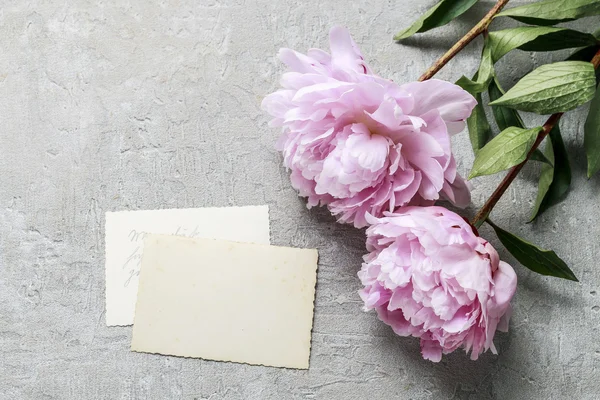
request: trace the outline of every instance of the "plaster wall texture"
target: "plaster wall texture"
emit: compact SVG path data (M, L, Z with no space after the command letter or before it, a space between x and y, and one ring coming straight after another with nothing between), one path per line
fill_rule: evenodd
M538 276L519 266L504 250L500 255L515 266L520 280L509 334L497 334L498 357L487 353L474 363L460 351L435 364L420 359L418 340L397 337L371 313L362 312L357 274L364 251L364 232L340 225L323 209L306 210L305 202L297 196L273 146L279 132L267 126L268 117L259 109L262 96L276 89L283 66L274 58L278 48L286 46L303 51L310 47L327 47L327 30L337 23L348 27L375 71L398 82L414 80L493 5L484 0L453 24L398 45L391 40L394 33L417 18L434 1L386 0L327 0L71 1L0 1L0 399L392 399L600 399L600 357L599 178L586 181L582 142L583 110L568 113L561 124L575 173L571 192L563 203L549 210L536 223L526 224L536 193L537 165L528 166L492 214L498 224L561 254L580 279L580 284ZM105 211L263 204L270 205L273 244L318 248L320 255L310 370L302 371L151 355L130 352L131 327L106 328L104 317L104 215ZM565 52L542 55L518 52L497 66L505 87L539 64L565 57ZM476 70L481 41L468 47L437 76L453 81ZM475 179L471 216L502 177L494 176ZM460 171L466 173L473 159L466 132L453 138ZM597 21L588 18L575 26L591 32ZM527 116L531 125L542 121L541 117ZM495 245L499 245L492 232L483 230ZM498 26L515 24L501 20Z

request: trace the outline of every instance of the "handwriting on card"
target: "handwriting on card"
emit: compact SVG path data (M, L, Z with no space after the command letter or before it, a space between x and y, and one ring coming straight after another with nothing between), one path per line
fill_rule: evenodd
M144 238L147 234L159 234L220 239L236 241L269 244L268 206L249 206L243 207L155 210L106 212L106 313L107 325L132 325L138 285Z
M124 283L124 287L128 287L131 282L132 278L139 276L142 254L142 245L144 238L149 232L142 232L132 229L128 235L129 241L136 244L131 253L127 257L122 267L122 269L127 271L126 279ZM177 227L173 233L173 235L194 238L200 235L199 225L195 225L193 229L182 226Z

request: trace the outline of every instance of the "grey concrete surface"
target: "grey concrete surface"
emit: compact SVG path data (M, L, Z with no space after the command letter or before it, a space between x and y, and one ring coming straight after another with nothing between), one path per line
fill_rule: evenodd
M282 65L273 57L280 46L302 49L327 46L327 32L334 23L348 26L376 72L400 82L414 79L492 6L492 1L483 1L453 24L398 45L390 41L393 34L419 16L433 1L342 0L58 1L0 2L0 399L507 399L600 399L600 310L599 179L586 180L582 140L583 110L568 114L562 125L574 170L573 189L566 200L532 224L525 224L536 193L536 166L528 167L493 212L497 223L561 254L582 281L574 283L538 276L522 268L503 250L500 255L516 267L519 279L510 333L497 335L498 356L487 354L474 363L461 352L445 357L438 365L420 359L418 340L397 337L372 314L361 311L356 274L364 251L363 232L336 224L324 209L308 211L293 190L273 144L279 132L267 127L267 116L258 108L262 97L276 88ZM256 204L270 204L273 243L320 249L320 258L311 362L309 371L282 369L130 353L131 327L106 328L104 321L104 215L105 211ZM564 52L541 56L518 52L498 65L506 85L538 64L565 56ZM439 76L450 81L475 70L481 42L467 48ZM476 179L471 214L501 179L497 176ZM454 141L460 170L466 173L473 159L465 132ZM591 31L599 21L589 19L575 26ZM496 239L488 229L482 231L496 244Z

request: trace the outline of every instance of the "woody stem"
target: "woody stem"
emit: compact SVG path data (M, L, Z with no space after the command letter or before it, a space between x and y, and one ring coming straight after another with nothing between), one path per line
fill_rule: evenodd
M508 0L498 0L494 7L484 16L482 20L476 25L429 68L417 81L424 81L430 79L438 72L455 56L479 35L486 31L495 15L500 12L505 5L510 1Z
M557 113L550 116L539 133L532 147L528 153L525 161L511 168L499 185L473 219L471 223L476 227L480 227L490 214L492 210L513 181L526 163L544 139L559 121L563 113ZM600 50L598 50L591 61L591 62L596 70L600 65Z

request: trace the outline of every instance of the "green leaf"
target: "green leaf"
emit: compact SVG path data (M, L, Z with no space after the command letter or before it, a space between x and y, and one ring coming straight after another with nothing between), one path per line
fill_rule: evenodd
M542 211L559 202L565 196L569 189L572 177L570 164L566 148L561 133L558 123L549 133L549 138L552 146L554 157L554 177L553 182L549 190L542 208Z
M590 61L598 50L600 46L599 44L595 44L597 45L587 47L579 50L570 56L567 60L584 61ZM597 28L592 34L595 38L600 40L600 28Z
M474 96L479 93L484 92L489 84L489 80L481 82L476 79L477 78L470 79L463 75L463 76L456 81L456 84Z
M479 68L472 80L463 75L456 83L458 85L470 93L474 96L479 93L486 91L494 74L494 67L491 56L491 49L486 40L483 50Z
M515 28L491 32L489 34L489 39L492 52L492 58L495 63L506 54L515 49L519 49L527 51L550 51L596 45L598 44L597 39L591 34L564 28L546 27L519 27Z
M467 120L467 124L470 140L474 153L477 153L493 136L491 128L487 119L483 105L481 93L485 91L490 83L494 75L493 64L491 60L491 52L486 40L483 50L479 69L472 80L464 76L457 81L457 84L470 93L476 98L477 103L470 116Z
M525 128L524 124L522 119L517 111L506 107L496 106L492 108L494 117L500 131L502 131L512 126L520 128ZM504 92L495 76L489 86L488 92L490 101L498 100L505 92ZM530 160L543 162L552 165L553 163L537 148L532 155Z
M509 9L497 14L497 17L506 16L528 24L541 25L553 25L557 23L575 20L579 18L600 15L600 1L596 0L545 0Z
M541 206L548 192L553 181L554 173L554 166L545 164L542 167L538 184L538 192L531 218L530 221L531 222L539 215ZM554 155L552 147L552 144L548 141L546 145L545 155L554 163Z
M547 164L551 166L553 166L553 161L550 159L542 152L538 149L536 149L533 153L529 159L528 160L541 162Z
M594 46L589 46L578 50L571 55L567 58L567 61L589 61L593 58L597 51L598 51L599 47L598 45L592 45Z
M494 138L480 150L476 154L472 169L469 176L469 180L478 176L494 174L519 164L524 161L533 144L542 128L538 127L531 129L524 129L516 127L509 127Z
M591 103L590 108L584 127L584 146L586 153L588 163L587 174L588 178L590 178L600 170L600 86L599 86Z
M575 52L566 59L571 61L588 61L592 60L596 53L600 48L599 44L594 46L589 46L581 49ZM595 70L596 78L596 84L600 84L600 68Z
M571 110L589 101L593 98L595 90L595 72L594 67L590 62L572 61L564 61L541 66L524 77L504 95L498 99L490 103L490 105L500 105L524 111L534 112L540 114L549 114Z
M522 128L524 128L524 123L518 112L509 108L501 106L496 106L492 108L494 117L499 129L502 131L512 126ZM498 81L495 77L491 82L488 90L490 101L492 102L503 96L505 92L500 86Z
M578 282L576 276L562 259L558 257L554 251L543 249L518 237L515 235L500 228L489 220L486 221L492 226L501 242L510 253L525 267L539 274L561 278Z
M561 201L568 191L571 183L571 169L566 148L564 144L558 124L549 132L549 140L546 145L545 155L553 161L553 167L549 167L545 164L542 168L542 174L544 181L543 183L540 176L540 186L538 189L538 195L532 215L531 221L549 208ZM552 178L548 178L549 175L551 170ZM547 189L543 189L547 185Z
M470 116L467 120L467 126L471 143L474 153L476 153L492 138L492 132L484 110L480 92L475 95L477 103Z
M445 25L471 8L479 0L441 0L424 14L408 28L400 32L394 36L394 40L398 41L409 37L417 33L425 32L432 29Z

